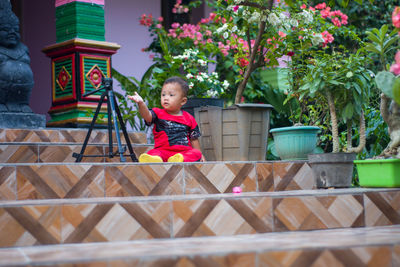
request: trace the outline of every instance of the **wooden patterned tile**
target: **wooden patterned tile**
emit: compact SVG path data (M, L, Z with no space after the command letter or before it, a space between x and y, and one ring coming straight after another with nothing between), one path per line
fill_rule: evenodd
M104 167L95 165L82 165L43 165L21 166L17 166L17 197L19 200L26 199L41 199L64 198L104 197Z
M38 161L38 147L35 145L0 145L0 162L3 163L37 163Z
M276 231L310 230L319 229L325 229L343 227L360 227L365 226L364 217L363 200L361 195L337 195L335 196L317 196L319 197L310 196L279 198L273 199L274 225Z
M257 162L256 165L257 180L258 186L258 191L261 192L265 192L274 191L274 186L273 167L273 163L268 162L266 163Z
M287 266L300 267L332 266L377 266L382 267L387 266L387 267L391 266L392 257L391 254L391 249L389 246L375 247L369 247L359 247L339 249L316 249L280 251L265 252L259 254L259 267L266 266L287 267Z
M366 226L380 226L389 225L400 224L400 189L399 191L385 192L369 192L364 194L365 215L366 221Z
M204 236L218 236L242 234L249 234L269 232L272 231L272 212L271 205L272 203L270 198L239 198L235 199L212 199L202 200L174 201L173 206L174 216L173 233L175 237Z
M27 206L23 207L16 207L0 208L0 247L17 246L25 246L45 244L59 244L61 237L61 226L60 222L61 214L61 208L57 206Z
M73 152L80 153L82 146L80 145L39 145L39 162L49 163L50 162L75 162L76 158L72 157ZM94 145L88 145L85 150L84 155L104 155L104 151L103 146L99 145L100 146ZM82 162L104 162L104 157L83 157Z
M397 245L393 246L392 250L393 266L400 266L400 245Z
M147 152L148 151L153 148L153 145L132 145L133 150L136 156L136 158L139 158L140 155ZM119 162L121 161L119 155L112 158L105 158L105 161L108 162ZM125 156L127 162L132 162L132 160L130 156ZM109 150L108 146L104 146L104 150L107 154ZM118 147L114 147L113 152L118 151ZM126 151L125 154L129 154L129 151L126 147Z
M274 187L274 191L298 190L302 190L313 189L315 184L311 168L307 162L287 162L282 161L282 162L273 162Z
M183 194L183 183L184 185L183 169L182 165L176 164L147 164L145 165L131 165L109 166L105 166L105 177L106 195L107 197L118 196L133 196L166 195L172 195Z
M16 167L0 166L0 200L16 200L17 196L16 183Z
M120 241L143 239L162 238L167 238L171 237L170 231L171 225L171 202L149 202L145 203L97 204L65 205L62 208L63 221L62 226L62 243L97 242Z
M240 186L243 192L254 192L257 190L257 186L255 166L253 163L215 163L211 164L200 164L186 165L185 168L185 194L214 193L232 193L232 188L236 186Z

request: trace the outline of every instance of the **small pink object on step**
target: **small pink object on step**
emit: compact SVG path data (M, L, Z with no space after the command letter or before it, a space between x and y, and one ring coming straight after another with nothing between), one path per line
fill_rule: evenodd
M233 187L232 192L235 194L240 194L242 191L241 187L237 186L235 187Z

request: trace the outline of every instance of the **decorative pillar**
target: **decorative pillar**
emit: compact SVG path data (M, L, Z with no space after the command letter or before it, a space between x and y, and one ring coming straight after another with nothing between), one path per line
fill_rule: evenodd
M104 0L56 0L56 44L50 45L42 50L51 60L52 92L52 105L49 111L51 119L46 125L52 127L87 127L90 123L100 98L101 92L85 97L81 96L85 93L98 89L101 85L102 77L111 77L111 55L115 54L120 47L117 43L105 42L104 11ZM98 126L106 124L107 112L105 102L101 108L100 117L104 118L98 122Z

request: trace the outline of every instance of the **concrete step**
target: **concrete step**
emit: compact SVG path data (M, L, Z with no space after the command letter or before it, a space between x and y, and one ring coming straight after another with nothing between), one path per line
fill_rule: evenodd
M75 162L76 158L72 157L73 153L80 153L82 148L82 144L72 143L0 143L0 162L5 163L50 163L54 162L63 163L63 162L68 163ZM108 157L109 145L100 143L90 143L85 150L84 155L106 155L103 157L84 157L81 162L121 162L119 154L112 158ZM153 148L153 145L147 144L132 144L133 151L137 157L141 154ZM118 144L113 144L113 150L111 151L118 152ZM132 160L129 156L125 156L126 162L132 162ZM129 154L129 151L126 147L126 152L123 154Z
M0 201L0 247L11 247L54 244L124 241L150 239L169 239L202 236L225 236L290 231L381 226L400 224L400 189L355 189L305 190L277 192L230 194L210 194L134 197L61 199L39 200Z
M258 192L313 189L314 183L311 169L307 161L287 162L280 161L270 162L253 162L222 162L184 163L176 164L170 163L150 164L128 163L26 163L0 164L0 200L48 199L65 198L110 197L133 196L174 195L231 193L234 186L240 186L243 192Z
M253 266L257 267L266 266L294 266L298 267L313 266L375 266L380 267L400 265L400 225L385 227L371 227L351 229L339 229L246 235L223 237L194 237L190 238L101 243L86 243L70 245L53 245L34 247L0 248L0 266L77 266L116 266Z
M57 143L82 144L84 141L88 131L88 129L59 128L30 129L8 129L0 128L0 144L21 143ZM91 134L89 141L89 143L100 144L109 144L108 135L108 131L104 129L94 129ZM145 133L137 132L128 132L128 134L132 143L147 144L146 135ZM116 143L115 133L113 131L113 139ZM123 143L124 139L122 132L121 131L121 138Z

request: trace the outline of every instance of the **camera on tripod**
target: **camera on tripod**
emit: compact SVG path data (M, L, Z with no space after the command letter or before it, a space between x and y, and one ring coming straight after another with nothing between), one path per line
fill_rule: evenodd
M121 162L126 162L125 156L130 156L133 162L138 162L137 158L133 150L129 137L127 133L125 124L123 120L114 94L112 85L113 81L112 78L104 77L102 79L102 87L99 88L93 91L88 92L83 95L85 97L100 91L104 90L101 96L97 107L84 142L80 153L73 153L72 156L76 158L76 162L80 162L85 157L107 157L112 158L116 155L119 154ZM102 105L106 98L108 116L107 117L107 121L109 141L109 151L108 155L84 155L84 152L87 146L91 133L93 129L98 116ZM130 154L124 155L125 150L126 152L126 147L122 146L118 122L119 122L122 131ZM112 131L114 125L115 136L116 136L118 147L118 152L113 152L113 138Z

